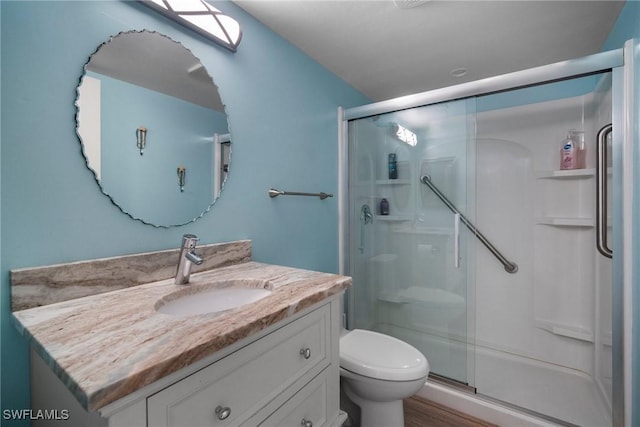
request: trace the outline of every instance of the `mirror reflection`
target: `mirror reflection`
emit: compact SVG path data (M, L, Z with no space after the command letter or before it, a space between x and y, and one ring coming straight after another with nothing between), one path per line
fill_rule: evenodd
M231 142L225 110L214 82L200 61L184 46L159 33L146 31L133 31L119 34L100 46L87 63L78 88L77 109L77 130L88 167L92 170L101 189L123 212L146 223L162 227L181 225L195 220L207 212L218 197L227 178L231 153Z

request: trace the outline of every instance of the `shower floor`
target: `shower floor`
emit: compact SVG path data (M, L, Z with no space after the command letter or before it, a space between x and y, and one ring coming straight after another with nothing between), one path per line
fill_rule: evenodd
M578 371L476 345L475 349L475 378L468 379L476 388L478 395L486 396L509 404L572 424L587 427L603 427L611 425L610 413L590 376ZM412 344L422 351L429 360L437 361L445 358L466 360L466 344L458 342L452 344L440 337L426 334L389 324L378 324L376 330L395 336ZM437 363L432 363L432 370L439 374Z

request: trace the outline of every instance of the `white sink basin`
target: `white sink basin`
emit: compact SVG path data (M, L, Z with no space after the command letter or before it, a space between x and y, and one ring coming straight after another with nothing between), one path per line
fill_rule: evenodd
M185 285L185 289L178 291L166 296L156 303L156 311L165 314L180 316L186 316L224 312L259 300L266 297L272 293L272 286L267 280L231 280L215 282L211 282L204 284L191 284Z

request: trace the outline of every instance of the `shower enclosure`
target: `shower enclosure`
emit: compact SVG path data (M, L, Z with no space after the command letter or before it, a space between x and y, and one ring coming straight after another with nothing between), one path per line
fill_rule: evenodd
M622 49L576 60L348 110L343 113L343 186L349 189L342 196L342 271L354 277L348 303L348 327L373 330L400 338L422 351L430 361L432 377L486 399L562 424L586 426L621 425L623 384L621 362L621 285L615 284L619 268L621 199L623 175L619 168L623 141L624 77ZM562 144L570 130L586 146L580 169L562 170L560 164ZM614 259L606 250L614 245Z

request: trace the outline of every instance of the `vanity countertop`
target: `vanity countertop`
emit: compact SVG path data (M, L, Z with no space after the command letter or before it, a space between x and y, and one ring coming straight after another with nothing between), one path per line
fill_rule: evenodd
M86 409L94 411L272 325L348 288L351 283L351 277L252 262L239 264L192 274L190 285L176 285L169 279L14 312L17 326L24 336L30 339L37 352L74 394ZM162 314L155 311L155 304L164 297L189 286L193 289L207 282L233 279L249 279L268 280L273 287L273 292L262 300L222 313L182 317Z

